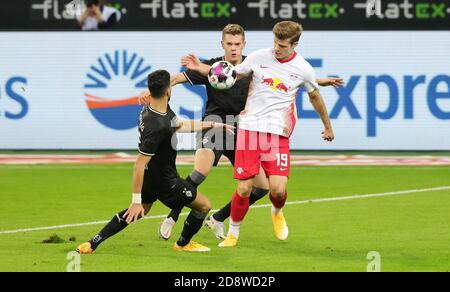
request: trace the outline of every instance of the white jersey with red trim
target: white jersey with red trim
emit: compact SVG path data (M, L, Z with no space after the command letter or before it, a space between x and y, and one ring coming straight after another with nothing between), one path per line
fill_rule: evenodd
M300 88L303 84L307 92L309 93L317 89L315 72L311 65L301 56L296 53L288 60L277 60L273 52L273 49L269 48L256 51L248 56L242 63L236 66L237 73L245 75L253 72L253 78L251 83L245 108L241 113L239 117L239 127L246 130L280 135L288 137L292 134L297 118L295 99Z

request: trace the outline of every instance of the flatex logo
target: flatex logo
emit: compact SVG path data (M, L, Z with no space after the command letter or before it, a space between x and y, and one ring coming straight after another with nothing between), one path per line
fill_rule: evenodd
M230 18L232 14L237 13L237 7L232 6L230 2L207 1L189 0L180 1L156 0L146 1L140 4L141 9L149 10L152 18L179 19L189 18L198 19L213 19Z
M77 16L81 16L84 12L86 8L85 0L71 0L73 1L65 0L31 0L31 15L33 20L75 20ZM120 1L117 2L113 0L108 1L107 5L116 9L123 14L127 14L127 10Z
M62 20L72 20L76 18L77 10L80 10L82 1L78 0L73 1L64 5L62 1L58 0L34 0L31 5L32 17L35 19L40 19L47 20L51 19Z

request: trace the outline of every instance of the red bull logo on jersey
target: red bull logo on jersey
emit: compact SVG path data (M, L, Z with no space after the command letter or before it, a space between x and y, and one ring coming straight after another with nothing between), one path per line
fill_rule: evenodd
M282 91L286 93L287 93L289 89L286 84L284 84L280 78L263 78L262 84L263 83L267 85L273 90L278 91Z
M137 127L140 112L143 107L138 103L138 99L135 93L147 88L147 75L152 67L144 64L144 59L138 57L136 53L131 54L125 50L119 52L117 49L113 54L107 53L98 59L96 64L90 67L90 71L86 75L89 81L84 86L85 90L90 92L85 92L86 104L91 114L98 122L107 127L116 130L127 130Z

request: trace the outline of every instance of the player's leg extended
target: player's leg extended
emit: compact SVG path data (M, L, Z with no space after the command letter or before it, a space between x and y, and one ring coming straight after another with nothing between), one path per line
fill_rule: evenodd
M252 205L263 197L269 192L268 188L268 180L261 167L259 173L255 177L255 181L250 196L250 205ZM219 223L216 225L221 225L220 223L225 221L230 216L231 210L231 200L230 202L213 215L207 220L208 226L210 225L214 226L214 223ZM231 149L227 148L224 154L229 160L234 167L235 165L236 155L237 137L232 137L231 139L235 140L231 144ZM216 232L216 237L221 238L217 232ZM229 141L227 140L226 142L228 146ZM226 136L229 140L230 137Z
M231 200L230 202L206 220L207 226L211 228L214 232L217 238L221 239L225 239L225 234L224 221L230 217L231 211ZM250 206L265 196L269 191L269 183L267 178L264 172L260 170L260 174L256 175L254 179L254 184L251 191L249 202Z
M272 220L276 237L280 240L286 240L288 236L288 228L283 212L283 208L287 199L287 193L286 189L288 178L289 177L283 176L274 175L269 177L270 193L270 199L272 203L272 207L271 211L272 215Z
M217 212L211 216L206 219L206 224L214 233L217 238L221 239L225 239L225 224L223 223L226 219L230 217L231 211L231 200L228 204L223 207ZM249 201L250 205L252 205L257 201L263 197L269 192L268 188L268 182L267 178L261 168L258 175L258 172L256 173L254 185L252 188ZM242 145L244 135L247 142L251 139L251 135L248 135L248 133L243 133L242 130L239 137L239 131L234 137L226 136L227 141L225 142L228 148L223 153L229 160L233 166L235 166L237 145L238 145L238 136L240 143L240 150L245 149L245 145ZM243 161L240 161L241 166Z
M215 156L214 152L210 149L205 148L201 148L196 151L195 156L195 162L194 169L191 173L186 179L186 181L196 188L205 180L212 168L215 160ZM181 207L171 210L167 217L160 226L159 234L162 239L167 240L171 237L173 227L178 220L180 214L183 208L184 207Z
M191 240L194 235L199 231L203 223L203 222L211 208L211 204L207 197L198 192L195 199L192 203L187 206L191 208L191 211L185 221L185 223L180 237L174 246L174 249L178 251L183 251L202 252L209 251L210 249L202 245Z
M238 180L238 187L234 194L232 198L231 207L230 221L229 228L227 236L224 241L219 244L219 247L233 247L237 245L237 241L239 237L240 226L249 208L250 195L254 181L255 179L251 178L246 180Z
M261 150L257 145L258 133L245 130L239 128L237 138L234 171L234 178L238 180L238 187L233 195L231 204L230 221L230 225L227 237L223 242L218 245L221 247L231 247L236 246L239 234L240 225L244 218L249 208L250 195L254 182L254 177L259 173L261 165Z
M125 220L124 215L128 209L125 209L115 215L107 225L97 234L90 240L78 246L77 251L81 254L89 254L94 252L101 243L118 233L127 227L128 225ZM146 214L150 211L152 204L143 204L144 209Z
M266 174L269 178L270 199L273 206L271 211L273 224L276 237L280 240L286 240L288 236L288 227L282 211L286 201L287 195L286 188L288 179L290 172L290 161L289 138L276 135L270 135L268 138L269 149L264 153L261 164L264 169Z

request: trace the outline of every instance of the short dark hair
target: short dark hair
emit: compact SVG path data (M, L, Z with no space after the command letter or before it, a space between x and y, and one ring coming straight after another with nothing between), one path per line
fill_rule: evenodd
M170 74L168 71L164 70L158 70L153 72L148 75L148 88L151 94L152 98L158 99L163 97L167 89L169 88L170 84Z
M100 0L85 0L85 3L87 7L89 7L93 5L99 6L99 4Z

